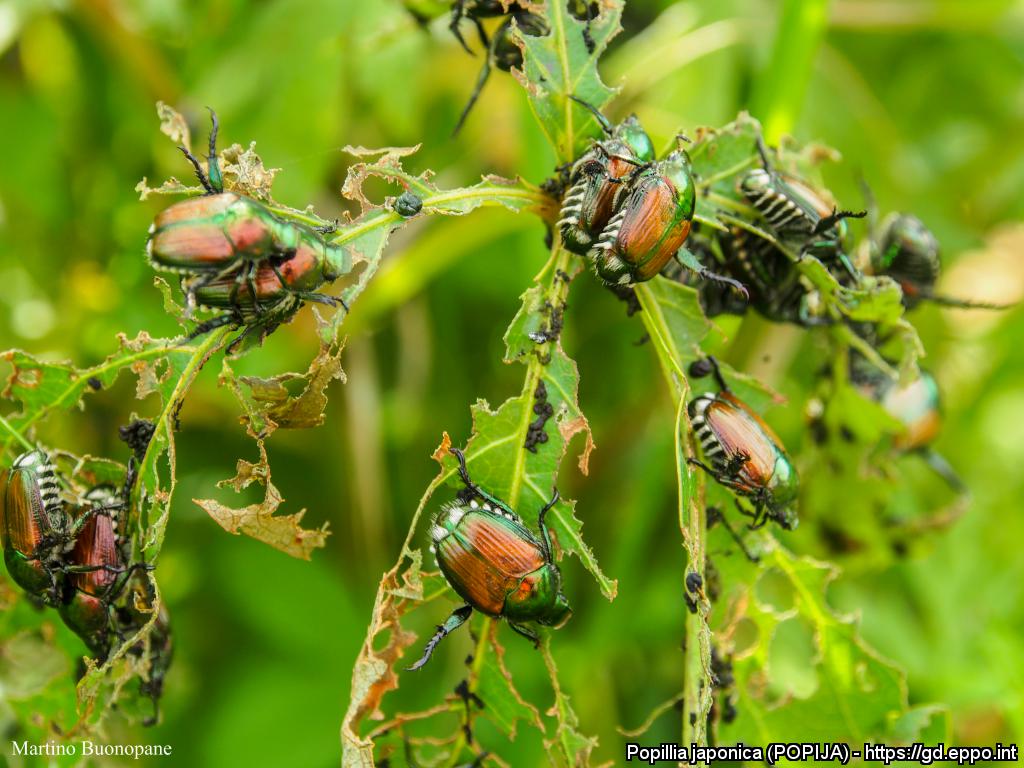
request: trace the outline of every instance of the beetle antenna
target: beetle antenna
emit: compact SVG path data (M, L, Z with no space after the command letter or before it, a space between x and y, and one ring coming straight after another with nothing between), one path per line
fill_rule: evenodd
M557 504L560 499L560 495L557 487L555 487L551 498L540 511L538 515L538 527L542 536L546 557L549 562L552 558L552 548L549 534L545 522L546 513Z
M857 212L833 209L832 214L819 220L811 235L819 235L825 233L841 220L849 218L855 218L859 219L867 216L867 209Z
M613 132L612 126L608 120L595 106L573 94L569 94L569 98L586 108L595 118L606 135L611 136Z
M768 149L764 141L763 136L759 131L756 137L756 145L764 170L773 175L775 172L772 164L768 156Z
M211 185L197 158L185 147L179 145L178 149L184 154L186 158L193 166L197 177L199 181L208 194L212 195L218 193Z
M459 471L460 477L465 486L471 491L482 498L488 498L475 483L470 478L465 457L462 451L452 446L449 450L457 458L459 465Z

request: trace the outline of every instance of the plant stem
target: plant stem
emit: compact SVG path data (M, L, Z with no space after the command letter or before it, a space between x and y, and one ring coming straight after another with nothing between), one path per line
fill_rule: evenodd
M27 450L32 450L35 446L29 441L14 427L7 421L4 417L0 416L0 423L16 441L20 443Z
M665 319L648 285L640 284L634 288L642 309L641 318L651 338L667 383L677 404L674 434L677 469L679 524L688 561L686 572L697 572L703 581L706 555L706 541L704 499L704 476L689 469L685 459L696 456L693 433L686 410L690 390L687 378L681 364L681 351L675 347ZM707 745L706 723L711 704L712 685L710 679L711 632L706 619L707 603L701 598L697 601L698 611L687 615L684 649L682 707L682 744Z

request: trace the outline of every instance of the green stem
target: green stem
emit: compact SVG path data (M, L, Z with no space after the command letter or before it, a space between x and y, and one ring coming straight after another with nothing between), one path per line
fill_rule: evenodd
M148 550L150 563L158 551L162 541L174 487L175 468L174 421L185 397L206 361L215 353L226 345L233 328L227 326L210 331L198 346L192 347L192 353L171 393L163 403L163 408L154 421L154 432L138 468L139 480L132 490L130 509L129 530L138 530L140 522L150 536L149 540L141 545L143 549ZM157 469L155 465L163 450L160 446L165 443L170 471L171 484L167 491L167 497L159 500L158 506L163 509L162 517L153 524L151 531L148 519L142 515L142 506L145 500L145 489L141 478L156 477Z
M704 579L706 544L703 474L690 471L685 459L696 456L693 432L686 410L690 390L687 378L681 364L682 351L675 347L665 319L648 284L640 284L634 288L642 310L641 318L652 341L664 375L677 404L674 437L677 469L679 525L688 559L687 571L694 571ZM700 599L697 613L687 615L684 651L682 709L682 744L707 745L706 721L711 704L712 689L708 673L711 649L711 632L706 619L707 604Z
M487 647L487 640L492 630L493 618L485 617L480 626L480 633L477 641L467 684L470 691L474 691L482 666ZM463 748L467 746L466 729L460 728L451 753L445 764L446 768L453 768L457 764ZM466 714L467 718L471 718L473 709L469 708Z
M21 443L26 450L33 450L35 446L25 438L23 434L14 427L2 416L0 416L0 426L4 427L14 439Z

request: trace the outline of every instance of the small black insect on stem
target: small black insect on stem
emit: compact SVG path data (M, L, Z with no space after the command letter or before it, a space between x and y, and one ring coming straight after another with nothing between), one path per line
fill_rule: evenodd
M468 680L464 678L454 689L454 693L462 700L465 706L465 718L462 726L466 739L467 744L472 744L473 741L471 710L473 704L479 709L485 709L485 704L481 698L473 691L469 687Z
M152 421L144 419L135 419L125 426L120 426L118 430L120 439L126 443L138 461L142 461L155 431L155 426Z
M613 285L615 286L608 286L609 290L620 300L626 304L626 311L627 317L631 317L642 309L639 300L636 296L634 288L630 286Z
M539 380L534 392L534 399L533 412L537 415L536 419L529 424L524 446L529 451L536 453L538 445L548 442L548 436L545 430L545 425L553 414L553 407L547 400L546 386L543 380Z
M537 344L544 344L556 340L559 336L563 327L563 320L564 314L567 304L563 303L557 306L546 300L542 311L548 318L547 324L539 330L531 332L527 335Z

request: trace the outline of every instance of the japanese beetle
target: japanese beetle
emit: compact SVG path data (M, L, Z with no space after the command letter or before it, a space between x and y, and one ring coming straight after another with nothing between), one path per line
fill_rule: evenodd
M245 321L250 321L267 311L297 309L302 299L333 306L339 300L316 292L319 287L341 276L332 270L331 262L324 256L323 241L309 243L300 243L291 256L283 260L272 258L257 264L254 271L240 272L210 281L204 280L194 291L196 303L204 307L232 309ZM248 291L239 291L239 276L246 275Z
M468 620L474 609L492 617L506 619L513 630L537 644L540 639L523 621L560 629L573 613L561 588L561 573L553 558L549 534L544 521L545 515L560 499L557 490L538 514L538 538L506 504L475 485L470 478L462 451L453 448L452 452L458 459L460 476L466 488L457 499L442 506L435 517L430 532L438 564L448 583L468 603L454 611L425 646L422 657L408 669L415 670L425 665L443 638Z
M33 599L51 606L59 606L63 594L65 571L64 556L74 542L75 531L62 502L56 473L46 454L39 450L32 450L18 457L0 480L0 487L3 491L3 521L4 559L10 577Z
M764 218L780 242L796 247L801 254L807 252L819 258L830 268L839 266L848 278L856 284L861 274L856 270L843 250L843 241L846 231L845 220L849 218L863 218L867 212L840 211L826 202L819 193L801 179L775 171L770 161L763 140L758 136L757 147L763 167L752 170L741 179L739 185L740 192Z
M196 174L207 195L175 203L159 213L150 229L146 252L155 269L180 273L187 276L183 283L189 308L195 305L200 289L233 276L232 298L237 297L243 287L248 289L250 304L258 314L265 308L258 298L257 273L266 265L280 281L282 290L289 291L279 268L290 259L300 255L304 265L314 254L325 281L331 281L351 270L351 260L344 248L327 243L321 235L332 227L319 230L279 218L258 201L233 192L225 192L216 149L216 142L219 125L213 110L206 173L195 156L184 147L179 147L194 168ZM334 298L318 294L315 300L329 304L344 303ZM296 295L303 299L312 299L309 292Z
M684 151L676 150L662 161L637 167L617 190L613 202L615 212L588 253L600 278L608 284L628 285L648 280L657 275L682 246L689 233L696 202L696 193L689 160Z
M749 305L766 318L774 322L788 322L808 327L830 323L830 319L814 316L809 300L812 290L793 261L771 242L737 226L732 226L728 233L719 233L718 240L726 271L750 288ZM704 306L735 314L742 314L745 308L738 305L718 286L706 282L702 284L701 295Z
M746 404L729 390L713 357L709 357L697 367L691 367L691 374L696 375L710 368L719 386L720 392L699 395L688 404L688 412L703 453L710 466L692 457L688 462L705 470L719 483L753 502L753 511L746 510L737 502L737 507L745 514L753 518L750 528L762 527L770 518L788 531L796 528L798 521L795 505L798 499L799 483L795 466L771 428Z
M936 294L934 290L941 272L940 246L936 237L919 218L910 214L894 213L885 218L881 226L881 233L871 248L871 266L873 274L889 276L899 284L903 293L903 305L912 310L924 300L946 306L970 309L1005 309L1007 306L959 299Z
M593 106L573 96L572 98L593 113L606 136L606 140L598 141L573 164L569 179L569 187L564 197L557 225L566 249L581 255L585 255L608 223L614 211L614 201L619 187L625 178L640 166L653 162L655 155L654 146L634 114L613 128L606 118Z
M123 589L131 572L147 566L124 567L127 560L125 542L118 528L120 513L125 506L111 486L99 486L89 491L84 498L84 505L79 517L84 521L67 556L65 593L58 610L66 625L82 638L96 658L105 659L110 646L111 605Z
M948 461L931 446L941 429L941 396L937 381L929 371L922 370L916 379L904 385L895 382L872 367L860 357L851 360L851 379L863 394L879 403L891 417L899 421L903 428L893 441L893 447L898 451L916 454L957 493L966 493L966 487Z

